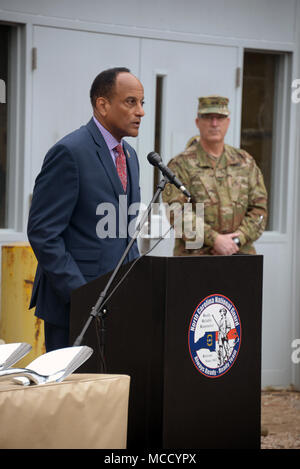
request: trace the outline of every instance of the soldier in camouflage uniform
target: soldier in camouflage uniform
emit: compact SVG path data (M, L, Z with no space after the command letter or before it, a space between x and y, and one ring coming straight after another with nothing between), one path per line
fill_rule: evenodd
M187 249L185 236L175 239L174 255L229 255L237 253L255 254L254 241L258 239L265 229L267 217L267 194L262 175L252 156L243 150L224 144L224 139L230 122L228 106L229 99L219 96L199 97L198 113L196 123L201 135L191 138L184 152L172 159L168 165L191 194L193 204L200 202L204 204L204 235L203 246L198 249ZM183 193L171 184L167 184L163 194L163 202L169 204L177 202L184 204L187 200Z

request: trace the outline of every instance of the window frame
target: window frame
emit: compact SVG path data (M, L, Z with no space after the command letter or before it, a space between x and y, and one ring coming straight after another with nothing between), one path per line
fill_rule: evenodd
M289 143L290 121L290 113L291 109L290 102L290 87L292 72L292 52L288 51L269 50L261 49L243 48L243 62L245 53L275 54L279 57L275 78L274 106L273 127L272 152L271 181L271 190L269 204L269 226L265 233L274 233L287 234L287 219L288 195L285 189L288 179L288 171ZM241 105L241 117L240 134L242 130L242 114L243 110Z
M25 107L26 85L26 25L6 22L0 22L0 25L10 26L8 62L8 80L6 86L7 120L7 192L6 191L7 214L6 227L0 227L0 242L26 241L26 222L28 205L24 197L25 181Z

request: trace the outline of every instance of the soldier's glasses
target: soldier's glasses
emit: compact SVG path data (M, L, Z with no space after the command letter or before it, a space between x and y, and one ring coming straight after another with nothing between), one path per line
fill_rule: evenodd
M205 120L210 120L216 119L220 121L226 120L228 116L219 114L204 114L200 116L200 117Z

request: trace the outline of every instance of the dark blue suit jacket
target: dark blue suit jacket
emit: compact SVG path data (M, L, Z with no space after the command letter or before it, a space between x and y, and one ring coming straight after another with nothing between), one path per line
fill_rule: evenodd
M114 269L125 250L130 238L122 233L118 232L119 216L124 219L124 212L119 214L119 196L123 196L123 208L126 197L108 148L99 130L92 118L88 124L66 136L54 145L47 154L40 173L36 179L28 223L28 238L38 261L38 265L34 282L30 308L36 306L36 315L49 323L62 327L68 327L71 292L86 283ZM127 204L140 203L139 166L136 151L125 141L123 145L127 161L128 175L128 186ZM115 210L116 237L100 238L97 226L103 216L108 216L108 211L98 209L101 203L106 203L111 212ZM139 255L136 242L129 252L127 261L131 261ZM129 224L137 216L136 212L126 218ZM110 219L110 227L113 227L114 220Z

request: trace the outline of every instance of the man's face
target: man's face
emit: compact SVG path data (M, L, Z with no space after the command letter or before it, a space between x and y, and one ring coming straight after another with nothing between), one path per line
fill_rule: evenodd
M229 126L230 121L229 117L219 114L204 114L196 118L196 124L200 132L201 139L208 143L219 143L223 142L227 131Z
M94 110L95 115L109 132L119 141L126 136L135 137L138 135L141 119L144 115L143 105L144 103L144 90L142 85L138 79L130 73L122 72L117 75L114 89L111 98L105 98L101 97L97 99L96 106Z

